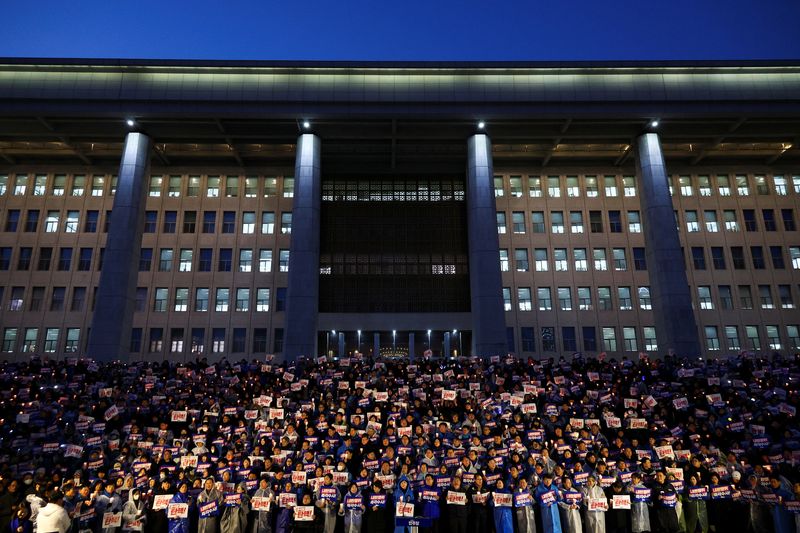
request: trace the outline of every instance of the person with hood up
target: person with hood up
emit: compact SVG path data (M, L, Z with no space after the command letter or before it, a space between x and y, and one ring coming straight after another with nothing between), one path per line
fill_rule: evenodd
M504 479L500 478L495 483L490 502L493 508L493 516L496 533L513 533L514 531L512 508L513 502L513 497L510 491L506 488Z
M184 518L168 518L168 533L189 533L189 519L188 516ZM178 487L178 490L170 500L170 505L175 504L185 504L190 505L191 501L188 492L188 484L185 482L181 482Z
M252 498L265 498L269 503L269 510L262 510L254 511L252 529L252 533L272 533L272 511L275 501L275 496L267 478L263 476L259 481L259 485ZM198 533L213 533L207 530L204 532L202 530Z
M409 480L405 475L401 475L398 479L396 487L393 493L394 506L393 513L395 512L398 503L409 503L413 505L415 500L414 493ZM395 525L394 533L409 533L412 528L405 526L399 526Z
M246 485L242 482L237 485L235 494L225 498L225 503L220 522L220 529L221 533L246 533L248 522L248 516L250 509L250 503L249 498L246 492Z
M445 515L448 527L447 526L448 533L467 533L468 519L467 495L462 485L462 481L460 477L454 477L451 486L445 490L444 497L446 504L446 511Z
M37 517L37 531L40 533L66 533L72 524L68 514L63 506L63 495L60 490L55 490L50 495L48 504L41 508Z
M19 506L10 524L10 533L33 533L34 525L30 518L30 512L25 504Z
M538 485L534 494L540 506L544 533L562 533L558 503L562 499L559 490L553 483L553 475L545 473L542 479L542 483Z
M340 507L342 513L344 517L344 533L361 533L362 519L365 508L363 496L355 483L351 483Z
M518 533L536 533L536 525L535 514L533 506L533 497L529 488L527 479L521 476L513 493L514 514Z
M323 482L319 485L316 504L322 511L324 518L324 522L323 533L334 533L336 525L338 510L341 498L338 488L333 483L333 476L329 473L323 477Z
M140 490L136 488L131 488L128 493L128 499L122 508L122 531L143 531L144 525L146 521L146 506L144 500L142 500Z
M651 489L646 486L643 481L643 476L638 472L634 472L631 477L631 482L628 488L628 492L631 497L631 529L632 533L642 533L651 531L650 520L650 512L648 504L650 500L650 495Z
M602 489L598 484L594 475L590 475L587 479L586 485L582 488L584 508L584 523L586 533L605 533L605 509L592 509L592 501L606 500L606 496Z
M557 503L561 512L564 533L582 533L582 521L580 511L580 503L583 498L582 493L575 489L572 483L572 479L567 476L563 476L562 481L562 489L563 499Z
M204 480L203 489L197 497L197 504L199 513L198 528L198 533L217 533L219 528L219 522L220 508L222 504L222 495L217 488L213 478L209 477Z

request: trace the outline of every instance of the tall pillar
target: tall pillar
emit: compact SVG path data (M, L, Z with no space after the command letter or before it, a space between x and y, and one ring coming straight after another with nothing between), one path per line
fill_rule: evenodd
M636 139L636 174L639 185L641 206L643 218L646 257L650 282L652 304L659 350L665 353L672 349L677 355L694 356L701 354L696 320L692 306L691 292L686 274L684 259L675 222L673 203L669 191L668 176L658 134L645 132Z
M378 358L376 357L380 357L380 333L378 332L374 332L373 337L373 357Z
M415 343L415 333L413 332L409 332L408 351L409 361L413 361L414 357Z
M341 357L345 357L347 354L345 348L345 336L344 332L339 332L338 335L338 356Z
M320 228L321 186L321 142L319 137L314 134L301 134L297 142L295 173L295 188L292 213L292 230L290 250L285 325L284 356L285 360L293 360L302 355L311 357L316 356L316 347L318 316Z
M127 134L124 143L117 185L103 259L103 263L87 347L87 356L100 361L127 360L130 348L129 343L135 299L140 251L144 220L151 145L151 139L145 134L133 132Z
M468 139L467 183L466 183L469 262L473 348L472 354L484 357L506 354L505 314L502 297L502 284L499 257L499 245L496 222L496 209L493 185L493 168L490 138L485 134L475 134Z

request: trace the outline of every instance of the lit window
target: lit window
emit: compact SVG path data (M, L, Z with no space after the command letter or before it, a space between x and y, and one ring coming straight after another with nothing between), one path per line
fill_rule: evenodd
M529 271L529 265L528 258L527 249L515 249L515 256L516 272L525 272ZM544 270L546 270L546 249L545 252L545 266Z
M149 197L161 197L161 191L163 179L162 176L153 176L150 178L149 191Z
M531 291L530 288L517 288L518 296L518 307L520 311L531 311L532 309Z

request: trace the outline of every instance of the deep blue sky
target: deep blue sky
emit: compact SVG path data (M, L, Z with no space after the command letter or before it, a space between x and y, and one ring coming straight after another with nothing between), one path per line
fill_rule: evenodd
M179 0L6 0L2 9L3 29L0 56L219 59L484 60L711 59L800 59L800 0L655 0L599 0L547 1L403 0L392 2L357 0L239 0Z

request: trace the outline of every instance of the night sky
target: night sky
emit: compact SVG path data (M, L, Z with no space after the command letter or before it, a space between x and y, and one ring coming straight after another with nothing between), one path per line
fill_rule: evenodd
M754 0L566 1L543 1L407 0L399 2L310 0L276 2L264 0L193 1L163 0L91 0L55 1L10 0L3 3L0 56L196 59L381 60L525 60L800 59L800 0Z

